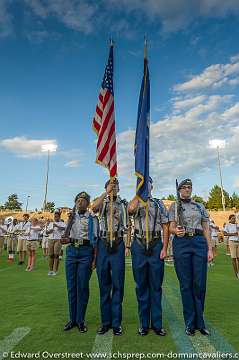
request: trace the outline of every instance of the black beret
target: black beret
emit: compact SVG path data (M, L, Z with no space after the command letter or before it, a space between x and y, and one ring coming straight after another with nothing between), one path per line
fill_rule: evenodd
M83 191L76 195L75 200L75 204L79 198L83 198L83 199L87 200L88 204L90 203L90 195Z
M117 178L116 177L113 181L113 183L119 185L119 182ZM108 180L105 184L105 190L109 184L110 184L111 180Z
M191 179L187 179L189 178L186 179L181 181L178 186L178 190L180 190L182 186L187 185L191 185L192 187L192 183Z

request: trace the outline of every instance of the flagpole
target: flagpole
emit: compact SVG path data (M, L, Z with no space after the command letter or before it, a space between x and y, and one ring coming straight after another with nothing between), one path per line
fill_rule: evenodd
M147 198L146 207L146 225L146 250L150 249L149 248L149 203ZM148 54L148 44L146 36L145 35L144 42L144 58L147 62ZM146 75L144 70L144 76L145 74L144 82L146 86Z
M148 201L147 199L146 208L146 250L150 249L149 248L149 206Z
M98 138L96 150L96 161L99 165L104 166L109 169L109 184L113 185L117 172L116 145L115 125L114 106L113 75L113 69L114 65L113 56L113 51L114 43L111 36L109 39L109 52L108 61L105 70L96 108L96 112L93 121L92 128L96 133ZM107 227L107 243L110 241L112 248L114 239L113 226L113 190L108 195L110 211L109 216L109 223ZM109 110L109 108L108 104L112 104ZM104 136L99 136L100 134L104 134ZM107 92L108 96L104 96ZM110 118L110 122L106 120ZM114 111L110 111L111 108ZM110 239L108 237L109 234Z
M113 242L113 191L111 191L110 194L110 220L109 224L110 236L110 247L112 250ZM110 39L110 47L115 45L114 44L112 37ZM115 179L110 178L110 183L113 184L114 180Z

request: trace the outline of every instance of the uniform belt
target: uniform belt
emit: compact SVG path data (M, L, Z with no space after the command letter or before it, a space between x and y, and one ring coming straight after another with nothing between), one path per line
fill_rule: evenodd
M152 240L150 240L148 244L148 248L152 249L155 245L161 241L161 236L160 238L156 238ZM135 237L137 238L135 238L137 242L141 247L146 248L146 240L141 238L142 239Z
M119 238L124 236L124 232L122 229L121 231L117 231L113 232L113 238ZM105 238L106 238L110 236L110 232L108 231L100 231L100 237Z
M123 241L123 237L116 237L113 241L112 240L113 244L117 245L119 244ZM108 239L104 238L103 237L103 241L105 245L110 244L110 241Z
M76 239L70 238L70 244L75 247L85 246L90 245L90 241L85 239Z
M156 239L161 238L161 231L149 231L148 234L149 234L149 238L151 239L158 238ZM146 238L146 231L143 231L143 237L142 234L139 230L135 229L137 230L134 230L134 235L135 235L139 238L147 239Z
M199 235L203 235L203 230L197 229L192 230L191 232L187 232L186 231L185 236L187 236L191 237Z

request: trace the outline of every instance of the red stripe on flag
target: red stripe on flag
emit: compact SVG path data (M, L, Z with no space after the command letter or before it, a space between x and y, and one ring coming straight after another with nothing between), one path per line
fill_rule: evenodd
M109 122L111 118L111 116L114 110L114 103L113 101L108 112L101 126L100 132L99 134L98 143L100 143L105 132L108 126Z
M114 166L110 169L110 177L115 177L117 174L117 165L115 162Z
M93 120L93 126L98 132L100 129L100 125L94 118Z
M114 132L114 123L113 123L108 134L108 136L103 148L100 154L99 155L98 159L101 161L103 161L104 158L107 154L109 149L109 145L111 140L112 135Z
M93 119L93 127L96 132L98 137L97 142L96 153L97 151L96 161L100 164L108 168L111 177L115 177L117 173L116 140L115 127L114 100L113 91L113 84L112 80L113 76L113 58L109 58L107 68L105 69L105 73L101 89L100 90L98 98L95 115ZM110 56L113 56L111 48Z
M116 142L115 140L110 150L110 157L112 158L114 154L116 151Z
M100 116L98 117L102 117L103 113L103 112L98 106L97 104L96 111L96 113Z

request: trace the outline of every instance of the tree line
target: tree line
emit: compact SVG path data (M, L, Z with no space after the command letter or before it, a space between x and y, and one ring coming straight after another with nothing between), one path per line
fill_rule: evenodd
M17 194L11 194L10 196L9 194L7 201L2 205L0 205L0 210L24 210L23 207L23 203L19 201L18 196ZM53 202L47 202L45 208L45 210L50 212L54 212L55 208L55 203ZM36 211L39 209L35 209Z
M207 209L212 210L222 210L222 203L221 190L220 186L216 185L214 185L211 190L210 190L208 199L206 200L202 197L197 195L193 195L192 198L195 201L202 203ZM231 196L227 191L224 190L223 193L224 193L225 203L226 208L230 209L234 208L239 209L239 195L235 192L233 192ZM162 200L167 200L176 201L176 199L175 195L171 194L170 194L166 197L162 198Z
M210 191L208 199L206 200L202 197L197 195L193 195L192 198L193 200L204 204L207 209L212 210L222 210L221 189L218 185L214 185ZM8 198L4 205L0 205L0 210L23 210L23 203L19 201L17 194L10 194ZM233 208L239 209L239 195L234 191L231 196L227 191L224 190L225 204L226 208L230 209ZM55 207L55 202L46 202L46 211L54 212ZM174 194L169 194L167 197L163 197L162 200L167 200L176 201L176 198Z

